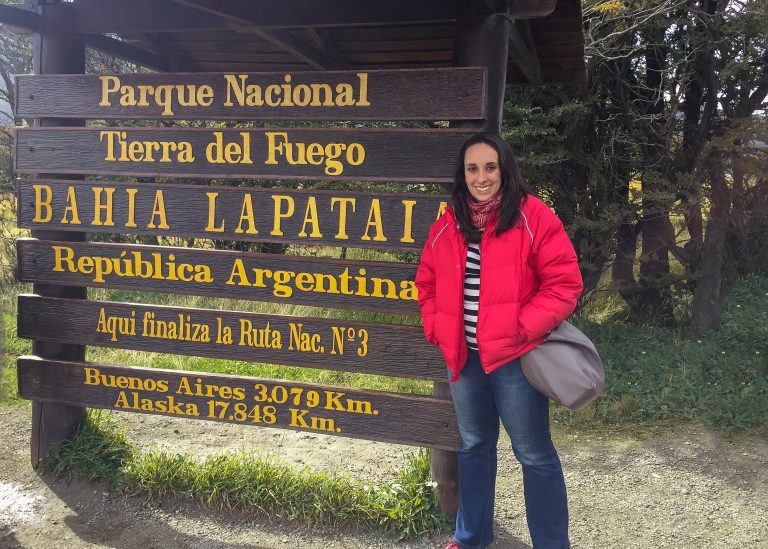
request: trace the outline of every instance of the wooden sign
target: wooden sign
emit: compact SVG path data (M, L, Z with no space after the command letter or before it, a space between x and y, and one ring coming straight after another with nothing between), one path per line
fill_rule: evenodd
M29 339L226 359L320 368L351 372L445 381L446 377L444 363L439 351L425 342L422 327L366 323L342 320L309 318L278 315L81 300L73 300L23 295L18 298L18 336Z
M267 73L122 74L116 75L23 75L16 79L16 116L29 118L52 117L62 118L219 119L251 120L266 119L299 120L399 120L413 119L434 120L484 119L485 68L447 68L440 69Z
M417 292L414 282L417 266L412 264L325 259L202 249L118 244L81 243L19 239L17 243L19 281L64 285L98 287L230 298L404 314L418 314Z
M296 128L274 129L232 128L226 129L114 128L20 128L16 130L16 172L35 173L41 172L69 174L243 178L269 178L441 182L452 182L457 155L464 142L476 130L372 129L314 129Z
M154 184L131 182L18 180L18 225L23 228L88 232L161 235L249 241L364 247L421 251L430 225L444 210L451 197L442 195L375 193L358 193L346 191L312 191L281 188L227 187L221 186Z
M274 427L325 434L452 450L457 448L460 442L452 401L426 396L413 396L300 383L289 381L89 363L50 361L24 356L18 359L19 395L23 398L64 403L79 406L145 413L265 427Z

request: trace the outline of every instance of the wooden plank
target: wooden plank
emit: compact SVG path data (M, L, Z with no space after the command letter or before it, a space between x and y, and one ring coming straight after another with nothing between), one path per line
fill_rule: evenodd
M348 27L334 27L328 29L330 36L335 42L352 41L363 41L374 40L378 41L399 40L415 40L437 38L453 39L455 31L455 23L440 24L397 26L378 25L374 26Z
M452 61L453 55L452 48L438 51L402 51L380 52L350 52L346 54L350 61L354 63L369 65L380 63L422 63L439 62L448 64Z
M162 71L168 70L169 66L168 61L164 57L153 52L104 35L93 34L85 37L85 42L89 47L143 66Z
M2 4L0 7L0 24L10 27L15 32L39 32L42 26L42 18L39 13L19 7L10 5Z
M421 251L431 223L438 217L450 200L450 196L442 195L299 190L295 189L160 184L131 182L23 180L17 184L18 225L23 228L164 236L178 236L229 240L358 247ZM166 229L160 223L159 212L164 214Z
M368 51L378 52L395 51L431 51L452 50L453 46L453 42L452 38L435 38L433 39L394 40L368 41L357 41L337 42L336 45L342 52L353 52L360 53Z
M31 356L23 356L18 359L19 394L23 398L59 402L81 406L239 424L250 426L279 428L425 447L456 449L460 442L453 404L450 399L439 399L429 396L414 396L259 378L90 363L50 361Z
M257 36L290 53L316 70L347 69L351 67L348 63L329 49L311 41L304 36L298 36L285 29L275 29L267 30L257 27L263 19L263 11L250 9L246 11L237 8L239 3L230 1L226 3L218 2L211 4L197 2L193 0L173 0L178 4L186 5L190 7L200 9L215 16L224 18L240 26L241 29ZM312 26L306 30L315 30Z
M45 116L80 118L223 119L401 120L410 119L450 120L483 118L484 69L466 68L382 71L352 71L279 73L207 73L93 75L17 76L17 116L33 118ZM272 62L275 54L251 53L238 55L232 61ZM348 101L335 92L340 85L351 92ZM141 101L142 86L152 86L143 107ZM248 105L249 97L259 98L262 104ZM199 60L217 60L215 53ZM377 54L355 54L367 58ZM308 105L299 107L309 99L313 101ZM280 103L270 107L269 101ZM336 101L349 103L337 106Z
M21 294L18 299L18 337L124 349L328 369L349 372L445 381L445 366L440 352L425 341L421 327L290 316L98 301L57 299Z
M19 281L85 287L97 287L250 300L398 314L418 314L417 291L414 282L417 265L412 264L325 259L217 250L122 244L72 243L19 238L17 242L18 262L18 277Z
M245 178L282 178L299 179L451 182L458 151L473 130L371 129L245 129L101 128L20 128L16 130L15 167L18 173L47 172L107 175Z
M350 0L328 0L321 2L307 2L303 0L262 0L257 3L246 0L229 0L226 4L230 15L238 15L243 19L258 20L258 28L284 28L375 24L379 23L404 24L441 22L454 21L457 0L422 0L415 2L408 0L390 0L385 3ZM168 32L218 29L236 25L232 22L202 11L163 0L79 0L75 3L79 14L75 31L81 34L106 33ZM223 4L218 0L198 0L197 5L215 8Z

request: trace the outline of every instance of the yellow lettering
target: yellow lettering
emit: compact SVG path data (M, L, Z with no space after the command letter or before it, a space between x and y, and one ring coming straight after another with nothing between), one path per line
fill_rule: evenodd
M252 200L250 193L243 196L243 203L239 223L234 232L237 234L241 234L245 232L247 234L258 234L258 230L256 228ZM244 231L242 227L244 222L248 222L248 228Z
M113 215L113 200L114 188L92 187L92 190L94 194L94 216L92 225L97 226L114 226ZM103 191L105 191L106 199L106 203L101 203L101 195ZM105 213L105 219L102 223L101 214L103 210Z
M33 189L35 194L35 215L32 222L39 223L47 223L51 221L52 215L52 210L51 206L52 198L52 190L50 186L46 185L33 185ZM44 210L46 214L42 214Z
M57 272L64 272L63 263L66 263L70 272L75 272L76 268L73 260L74 254L74 249L64 246L58 246L54 245L52 248L54 252L54 266L53 270Z
M315 196L309 196L307 206L305 213L304 220L301 231L298 234L299 237L306 237L307 235L306 228L309 223L312 227L312 231L309 235L310 238L320 238L323 236L319 229L319 222Z
M405 210L403 230L403 236L400 240L400 242L405 243L415 243L412 235L412 225L413 209L416 202L415 200L402 200Z
M270 234L274 236L284 236L281 228L282 219L291 217L295 210L294 200L291 196L285 195L271 195L274 202L273 228ZM287 204L287 208L285 212L283 212L281 204L284 202Z
M439 205L438 211L437 214L436 219L439 219L445 212L448 205L448 203L444 201L441 201Z
M102 86L102 91L101 100L98 105L101 106L111 106L111 103L109 99L110 94L114 93L120 89L120 79L116 76L99 76Z
M207 192L206 195L208 198L208 222L205 228L205 232L224 232L225 228L225 224L222 218L221 223L218 227L215 224L215 220L216 200L219 193L217 192Z
M127 220L125 226L127 228L133 228L137 227L135 220L135 196L139 189L132 188L130 189L126 189L126 193L128 196L128 209Z
M371 106L367 96L368 92L368 73L357 73L360 85L359 93L359 97L356 103L358 107L359 106Z
M169 227L167 223L164 201L164 195L162 190L158 189L156 193L153 209L150 221L147 227L153 229L157 227L159 229L168 229ZM159 221L156 226L155 218L158 217Z
M363 240L371 240L369 233L371 227L375 227L376 233L373 239L375 241L386 241L387 239L384 235L380 207L380 199L373 199L371 205L364 235L360 238Z
M287 142L288 138L287 132L266 132L265 135L267 139L267 157L264 163L273 165L278 163L276 159L276 153L283 155L284 153L284 142ZM277 144L275 140L279 137L283 139L282 143Z
M67 194L66 205L63 217L61 221L62 224L72 224L77 225L81 224L79 217L76 194L74 186L69 186ZM69 220L66 218L68 213L70 216Z
M231 271L230 278L226 282L227 285L236 285L246 286L250 285L246 271L243 263L241 259L236 258L233 264ZM237 277L238 281L235 281L235 277Z
M334 211L334 206L339 203L339 220L338 231L334 238L344 240L350 239L346 232L347 206L351 204L353 213L355 212L356 202L356 198L337 198L335 197L331 199L331 211Z

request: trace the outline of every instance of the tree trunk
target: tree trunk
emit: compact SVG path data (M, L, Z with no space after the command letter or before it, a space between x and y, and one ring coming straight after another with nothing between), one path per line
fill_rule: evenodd
M723 282L723 270L725 266L726 254L725 244L729 221L730 205L730 192L726 181L724 168L719 157L714 157L710 171L711 195L712 203L707 224L700 261L694 274L696 281L693 300L691 325L694 335L701 336L708 332L720 328L722 309L730 289Z

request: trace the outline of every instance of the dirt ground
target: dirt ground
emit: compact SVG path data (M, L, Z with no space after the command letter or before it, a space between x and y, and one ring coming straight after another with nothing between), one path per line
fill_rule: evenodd
M751 436L731 440L694 425L652 434L624 435L597 433L590 436L556 432L569 491L573 548L768 548L768 440ZM56 481L31 469L29 462L29 431L31 412L28 406L0 406L0 548L197 548L214 549L245 548L400 548L407 549L443 548L446 534L415 542L399 542L390 537L365 532L324 530L278 520L200 508L193 503L170 501L150 505L140 499L113 494L101 483ZM158 446L202 456L209 453L243 450L313 467L336 470L371 481L388 482L411 448L302 433L130 414L120 415L131 437L143 447ZM508 451L500 460L494 549L531 547L525 523L519 468Z

